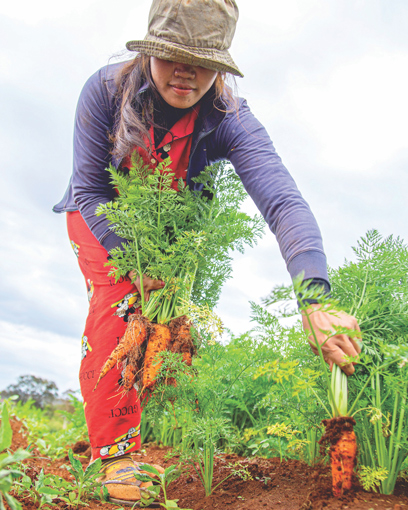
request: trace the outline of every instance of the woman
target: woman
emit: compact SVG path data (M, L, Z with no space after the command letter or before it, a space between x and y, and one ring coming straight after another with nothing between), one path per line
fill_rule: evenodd
M170 155L177 178L182 178L194 189L193 179L207 165L221 159L230 160L248 192L260 210L269 226L276 235L292 279L300 274L313 285L320 284L326 294L330 289L320 231L310 210L274 149L268 134L250 111L245 101L234 97L224 83L226 73L243 76L228 53L239 14L235 0L153 0L149 18L149 31L144 40L128 42L127 49L140 52L133 61L104 67L90 78L83 89L77 109L74 142L74 172L64 199L53 209L57 212L67 212L69 236L88 286L90 306L82 343L82 360L80 376L93 459L102 457L106 485L112 498L122 502L140 499L140 490L132 474L136 467L129 454L140 447L140 404L134 389L121 399L115 397L121 377L120 370L111 370L96 392L92 391L100 368L125 331L128 314L136 311L140 282L132 284L130 277L115 284L104 266L110 250L125 241L109 229L106 219L94 215L96 207L113 199L115 194L105 170L109 163L126 169L129 155L135 148L152 167ZM328 364L342 363L344 355L357 356L360 347L346 335L336 335L323 346ZM317 329L329 330L333 324L355 329L359 328L354 318L341 314L337 318L317 310L311 317ZM163 282L145 278L143 287L147 293L162 286ZM348 374L354 373L353 364L341 368Z

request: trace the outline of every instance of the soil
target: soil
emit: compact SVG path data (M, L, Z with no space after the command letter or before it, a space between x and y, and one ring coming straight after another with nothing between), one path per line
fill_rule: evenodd
M247 458L225 454L214 460L214 487L230 473L229 465L238 463L250 473L252 479L245 481L235 475L221 484L210 497L205 497L203 486L194 470L185 473L169 486L168 499L178 499L179 508L197 510L262 510L266 509L279 510L330 510L339 509L362 510L408 510L408 483L403 481L397 483L394 494L389 496L364 491L355 480L349 493L338 500L332 496L330 468L323 464L311 467L301 461L291 460L280 462L279 458L266 459L258 458ZM67 480L71 478L65 466L69 464L68 457L52 461L48 457L35 456L24 461L27 465L27 474L35 480L42 467L45 473L55 474ZM164 468L178 463L178 458L170 448L145 443L140 452L132 455L136 461L161 464ZM13 436L13 444L11 449L26 448L28 444L21 423L12 420ZM90 445L85 441L80 441L71 446L85 467L89 463L90 453ZM87 509L92 510L108 510L114 508L110 504L91 500ZM24 510L36 510L36 506L26 500L21 500ZM55 508L67 510L66 504L58 503Z

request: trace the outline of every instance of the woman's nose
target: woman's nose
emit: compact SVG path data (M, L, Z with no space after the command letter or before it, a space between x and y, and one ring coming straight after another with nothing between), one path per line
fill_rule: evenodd
M195 76L195 72L194 67L188 64L179 63L175 63L174 66L174 75L181 78L190 78Z

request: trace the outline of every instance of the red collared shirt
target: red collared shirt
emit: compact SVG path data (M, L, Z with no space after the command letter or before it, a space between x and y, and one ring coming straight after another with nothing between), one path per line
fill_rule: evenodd
M169 156L171 160L170 170L174 175L172 185L172 189L178 190L178 180L182 179L186 181L187 172L195 123L199 113L200 105L197 105L176 122L172 128L167 132L162 140L157 147L155 146L153 126L150 129L150 137L152 141L151 154L143 148L137 147L139 154L143 159L144 163L149 165L153 169ZM131 163L130 154L122 160L121 169L130 168Z

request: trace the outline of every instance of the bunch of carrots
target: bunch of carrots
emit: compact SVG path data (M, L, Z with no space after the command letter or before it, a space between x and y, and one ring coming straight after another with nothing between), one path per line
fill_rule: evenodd
M143 395L146 391L154 389L162 364L159 358L160 352L168 351L181 354L183 362L190 367L192 363L192 357L196 350L191 336L189 320L185 316L171 321L169 325L149 322L144 316L136 313L129 316L128 325L124 335L102 368L95 387L95 390L103 377L114 367L123 364L124 366L121 384L123 393L129 392L136 383L141 388L139 394ZM169 384L174 384L172 377Z
M130 316L125 334L102 368L95 389L106 374L116 365L122 368L121 392L128 392L136 382L141 393L153 390L162 365L159 354L164 351L179 353L186 365L191 365L196 350L190 330L193 316L195 328L198 322L204 328L213 321L210 308L216 304L223 283L231 273L231 258L228 253L230 249L243 250L243 244L253 245L263 232L263 220L260 216L250 217L238 208L247 196L240 180L231 167L221 162L209 167L196 178L192 190L181 179L174 190L174 175L170 168L170 158L153 168L134 151L130 159L129 169L107 168L111 176L111 182L118 194L113 201L97 206L96 215L106 215L113 230L128 241L120 247L110 251L109 274L117 279L130 273L141 280L141 306L137 313ZM166 282L164 287L151 293L149 299L145 300L143 282L144 275ZM193 313L191 306L200 307L202 314ZM175 384L172 374L168 374L168 384Z

